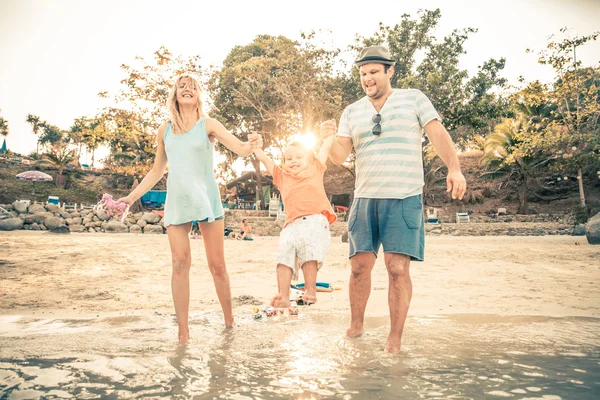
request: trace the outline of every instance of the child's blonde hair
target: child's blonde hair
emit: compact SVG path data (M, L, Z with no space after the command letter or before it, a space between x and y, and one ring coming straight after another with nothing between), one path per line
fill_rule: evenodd
M315 157L315 156L314 152L309 149L308 149L301 143L297 141L292 141L286 146L286 150L290 147L296 147L300 148L305 151L305 152L311 156L311 159ZM283 165L285 165L285 151L284 149Z
M196 102L196 106L195 110L197 114L198 119L205 114L202 107L201 92L201 88L197 80L191 74L182 74L176 78L168 97L167 104L174 133L184 133L186 129L182 118L181 113L177 99L177 91L180 84L183 79L187 79L188 81L184 88L191 86L191 88L197 92Z

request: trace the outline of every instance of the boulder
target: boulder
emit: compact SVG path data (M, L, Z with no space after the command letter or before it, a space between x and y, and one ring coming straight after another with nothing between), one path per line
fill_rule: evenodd
M50 234L51 233L62 234L70 234L70 229L66 226L62 225L49 229Z
M590 218L585 227L585 234L587 238L589 244L595 245L600 244L600 213Z
M28 213L33 214L41 212L46 212L46 208L41 204L31 204L28 209Z
M31 224L35 223L39 224L43 224L46 219L46 218L51 217L54 215L50 212L39 212L32 215L27 215L25 218L25 223L27 224Z
M66 226L65 222L62 218L51 216L52 217L47 217L44 222L44 225L50 230L51 230L60 226Z
M147 224L143 229L144 234L162 234L163 232L163 227L159 225L153 225Z
M28 202L17 200L13 203L13 209L19 213L27 213L29 205L28 206Z
M9 231L18 230L22 229L24 224L24 220L20 218L8 218L6 219L0 220L0 231Z
M155 213L151 212L148 212L144 213L141 219L150 224L154 224L160 221L161 219L161 217Z
M78 224L70 224L69 226L69 230L72 232L83 232L85 229L86 228L82 225Z
M585 236L585 225L577 224L573 229L573 230L571 234L573 236Z
M129 229L130 233L142 233L142 227L141 227L137 225L132 225Z
M117 221L110 221L104 226L105 232L110 233L127 233L129 230L127 226Z

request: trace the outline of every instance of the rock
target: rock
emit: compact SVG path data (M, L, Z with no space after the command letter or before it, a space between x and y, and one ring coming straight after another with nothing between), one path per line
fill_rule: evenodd
M59 234L70 234L70 229L66 226L62 225L60 226L54 227L50 229L49 228L49 232Z
M102 209L97 209L96 211L96 215L99 220L101 221L105 221L109 219L111 217Z
M144 234L162 234L163 232L163 227L159 225L152 225L148 224L150 225L146 225L143 229Z
M50 203L47 203L44 208L50 212L57 212L61 209L60 208L58 205Z
M69 225L69 230L72 232L82 232L86 229L85 228L83 225L77 224L71 224L73 225Z
M40 231L41 230L40 225L36 224L38 223L34 223L32 224L31 225L31 230L38 231Z
M596 215L589 219L585 227L585 234L589 244L595 245L600 244L600 213L597 213Z
M66 219L67 226L68 225L81 225L82 223L82 219L77 217L73 217L75 218L70 218Z
M13 204L13 209L19 213L27 213L28 209L28 203L24 201L16 200Z
M22 229L24 224L24 220L20 218L8 218L6 219L0 220L0 231L9 231L18 230Z
M135 225L131 225L130 229L129 227L129 232L132 233L142 233L142 227L139 226L134 224Z
M31 224L35 223L39 224L43 224L46 219L46 218L51 217L54 215L53 214L49 212L39 212L32 215L27 215L25 218L25 223L27 224Z
M585 225L584 225L579 224L574 227L572 232L571 233L572 236L585 236Z
M149 224L145 221L146 220L141 219L137 221L137 225L141 228L143 228L147 225Z
M46 208L41 204L31 204L28 209L28 213L33 214L41 212L46 212Z
M104 228L106 233L127 233L128 231L128 227L124 224L121 223L117 221L111 221L107 223L106 224Z
M66 221L61 218L52 216L53 217L47 217L44 221L44 225L50 230L51 230L60 226L66 226L65 222Z
M159 222L161 219L161 217L155 213L151 212L146 212L148 213L144 213L141 219L150 224L153 224Z

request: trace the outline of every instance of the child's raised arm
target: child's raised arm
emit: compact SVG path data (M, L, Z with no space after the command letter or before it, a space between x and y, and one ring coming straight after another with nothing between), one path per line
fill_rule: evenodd
M331 148L333 143L334 137L335 136L328 136L324 141L319 152L317 156L317 159L324 165L325 165Z
M273 171L275 166L275 163L265 154L263 150L258 148L253 150L254 154L261 163L265 166L267 170L270 175L273 175Z

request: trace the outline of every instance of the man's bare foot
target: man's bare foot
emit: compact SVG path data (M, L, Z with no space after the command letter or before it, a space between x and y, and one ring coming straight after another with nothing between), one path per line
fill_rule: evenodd
M278 308L286 308L290 307L291 304L289 300L289 296L283 296L279 293L272 298L270 303L271 307Z
M303 302L308 305L316 303L317 299L316 295L316 291L310 290L306 290L303 295L302 298Z
M346 334L350 337L357 337L361 336L364 332L364 328L356 328L350 327L349 329L348 327Z
M385 351L391 354L396 354L400 353L401 343L401 339L399 338L394 338L388 337L385 349Z

